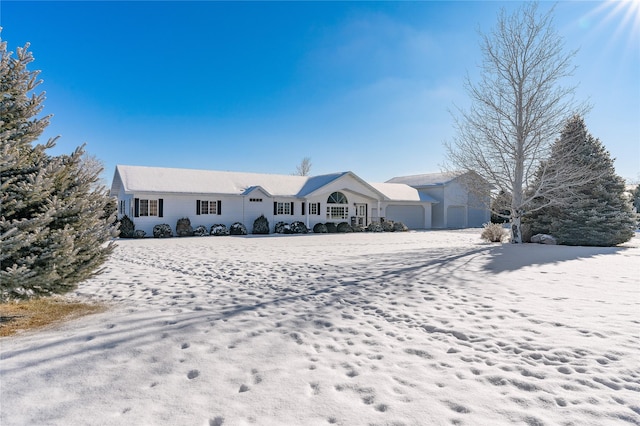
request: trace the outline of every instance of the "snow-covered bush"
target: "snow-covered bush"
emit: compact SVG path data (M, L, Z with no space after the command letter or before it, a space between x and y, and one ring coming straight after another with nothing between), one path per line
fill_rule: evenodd
M209 234L206 227L202 225L199 225L194 229L193 234L195 236L204 236L209 235Z
M282 234L286 234L290 233L290 229L289 224L288 224L284 222L277 222L275 226L275 233Z
M160 225L155 225L153 229L153 234L154 238L168 238L173 236L173 233L171 228L169 224L158 224Z
M394 222L393 225L393 232L407 232L408 230L408 228L404 223L400 222Z
M328 233L336 233L337 231L337 227L335 223L331 222L327 222L325 225Z
M290 228L291 233L298 234L305 234L309 232L307 227L306 224L300 221L295 221L291 223Z
M193 229L191 225L190 220L189 218L180 218L182 219L178 219L176 226L176 235L179 237L189 236L193 236Z
M210 235L217 236L224 236L229 235L229 231L226 226L227 225L221 224L215 224L211 226L210 231Z
M326 225L322 223L318 223L314 225L313 230L314 233L327 233L328 231Z
M367 232L383 232L384 230L381 223L379 222L371 222L366 229Z
M135 230L133 237L134 238L139 238L137 239L143 238L146 236L146 232L143 230Z
M394 223L395 222L386 220L381 223L382 228L384 232L393 232L394 230Z
M119 225L120 235L119 233L120 238L134 238L135 234L135 225L133 221L126 215L119 219Z
M269 234L269 231L270 232L268 219L263 216L265 215L261 215L254 221L253 226L252 233L255 234Z
M365 230L365 228L360 225L352 225L352 231L355 232L364 232Z
M247 230L244 224L243 224L239 222L236 222L231 225L229 232L230 235L247 235Z
M353 232L353 230L350 224L346 222L341 222L337 225L337 229L336 227L338 233L349 233Z
M481 234L481 238L489 242L501 242L507 235L507 231L503 228L502 224L496 223L485 223Z

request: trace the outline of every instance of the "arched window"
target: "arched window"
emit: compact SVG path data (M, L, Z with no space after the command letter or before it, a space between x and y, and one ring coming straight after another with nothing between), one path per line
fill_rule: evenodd
M327 213L326 217L330 220L335 219L339 219L343 220L348 218L348 201L346 197L343 193L339 192L334 192L327 198Z
M334 192L328 197L327 202L329 204L348 204L347 198L346 197L343 193L339 192Z

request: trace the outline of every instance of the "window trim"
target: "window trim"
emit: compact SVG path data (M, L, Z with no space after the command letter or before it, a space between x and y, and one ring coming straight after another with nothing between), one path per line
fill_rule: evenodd
M284 202L274 201L274 210L273 212L274 216L277 215L290 215L290 216L294 215L294 202Z
M196 202L196 215L221 215L221 200L201 200L197 199ZM206 208L204 207L206 204Z
M134 198L134 217L163 217L163 198L143 198L145 199L138 198ZM143 205L146 206L143 212Z

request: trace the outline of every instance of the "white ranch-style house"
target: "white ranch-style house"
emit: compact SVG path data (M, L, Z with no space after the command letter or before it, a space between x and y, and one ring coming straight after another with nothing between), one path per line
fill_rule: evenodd
M346 222L363 226L382 219L401 221L411 229L429 229L433 227L432 212L438 212L435 206L442 203L426 191L406 183L368 183L351 171L315 176L298 176L137 166L117 165L111 188L111 195L117 198L119 219L125 215L132 219L136 228L151 236L154 225L168 223L174 230L178 219L188 217L193 226L223 224L228 227L235 222L242 222L251 231L254 220L263 214L268 219L272 233L276 223L302 221L311 230L316 223L336 222Z

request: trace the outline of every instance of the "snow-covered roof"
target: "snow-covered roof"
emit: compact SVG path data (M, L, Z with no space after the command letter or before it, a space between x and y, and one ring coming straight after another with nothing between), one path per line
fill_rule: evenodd
M463 172L444 172L442 173L434 173L404 176L395 177L387 181L387 183L403 183L413 187L435 186L444 185L459 177L465 173Z
M337 178L340 174L327 175L318 177L311 183L309 177L290 175L283 175L188 169L137 166L117 165L116 170L116 179L118 175L126 192L186 193L219 194L242 194L249 189L257 186L274 196L303 196L302 190L307 191L310 185L325 183Z
M392 183L367 183L351 171L313 176L302 176L204 170L118 165L115 173L111 191L116 196L120 188L127 192L211 194L229 194L246 195L255 190L260 189L271 196L304 197L339 179L344 176L350 175L356 180L380 194L380 196L390 201L437 201L423 199L416 189L404 184Z
M371 183L369 184L390 200L397 201L409 201L438 203L438 201L425 194L421 194L414 188L408 185L399 183L390 183L387 182L383 183Z

